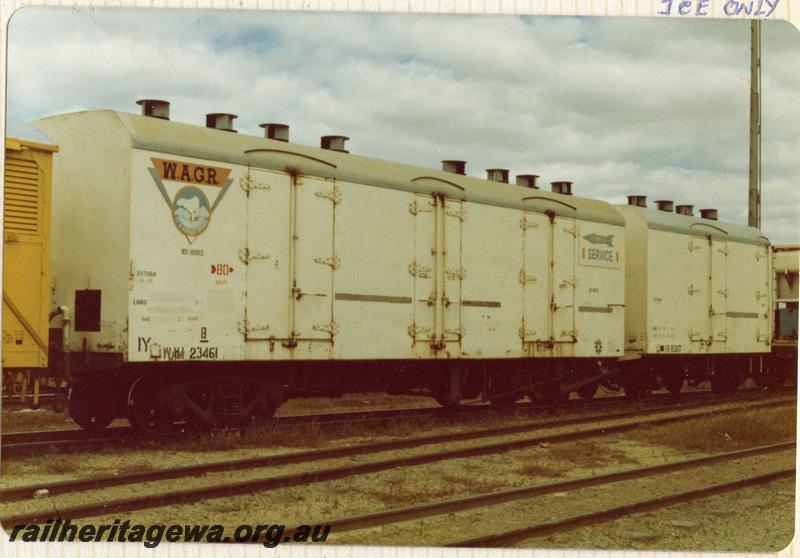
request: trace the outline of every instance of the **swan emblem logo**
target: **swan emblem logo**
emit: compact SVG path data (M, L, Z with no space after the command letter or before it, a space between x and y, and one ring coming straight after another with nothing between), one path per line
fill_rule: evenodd
M201 164L155 158L151 158L153 165L149 170L164 201L169 208L174 225L190 244L200 235L208 229L213 214L234 180L228 178L232 169Z

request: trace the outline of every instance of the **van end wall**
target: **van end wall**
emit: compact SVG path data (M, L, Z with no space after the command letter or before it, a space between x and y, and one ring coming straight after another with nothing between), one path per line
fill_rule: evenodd
M35 126L45 132L61 147L53 163L53 189L52 268L55 288L54 303L58 306L67 306L73 319L70 332L70 347L72 351L83 351L85 342L87 352L126 353L128 341L127 327L130 202L130 176L131 144L130 137L113 111L93 111L49 117L34 122ZM75 331L75 291L82 289L99 289L101 293L100 332Z
M625 219L625 350L640 353L645 352L647 335L647 271L648 229L646 220L635 210L627 206L614 206Z

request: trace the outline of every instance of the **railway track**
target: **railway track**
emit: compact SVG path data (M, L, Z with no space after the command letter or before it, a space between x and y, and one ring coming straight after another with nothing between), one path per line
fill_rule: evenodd
M345 464L304 472L259 477L237 482L207 482L199 486L111 500L99 500L91 503L59 508L59 516L64 519L89 517L200 501L293 486L309 485L318 482L460 458L500 453L535 446L539 444L571 441L604 436L629 431L644 425L655 426L723 413L729 413L795 403L791 397L767 401L732 404L726 407L719 405L677 409L673 407L623 412L601 418L596 416L535 423L528 422L510 427L483 429L365 444L347 447L297 452L272 456L213 463L147 472L11 488L0 491L0 500L5 502L30 498L36 491L46 490L50 495L67 494L128 484L205 475L209 473L272 467L289 464L305 464L326 459L345 458L366 454L372 455L395 450L417 449L455 442L478 441L478 444L432 451L355 463L350 460ZM23 512L0 518L4 525L43 522L53 517L53 506L46 509ZM586 424L590 427L529 436L536 431ZM507 437L515 434L524 435L516 439L497 441L491 438Z
M129 426L109 427L99 434L79 429L62 429L39 431L11 432L0 435L2 446L1 454L5 457L32 454L37 452L54 450L71 451L109 445L122 446L154 440L153 436L142 436ZM440 407L401 409L373 411L356 411L318 414L296 415L277 417L269 423L269 428L277 429L308 425L329 428L344 424L371 423L377 424L400 420L427 419L452 421L470 419L493 411L490 405L484 404L462 405L456 409L444 409ZM629 406L631 401L622 396L612 396L587 400L575 399L567 401L557 412L580 412L611 409L620 405ZM761 392L754 390L743 390L731 396L715 394L709 391L683 393L678 401L683 406L706 402L724 402L736 398L760 397ZM548 413L554 411L545 406L528 403L519 403L515 411L517 415L527 416L543 412ZM660 394L641 399L639 403L643 407L677 403L675 398L668 394ZM166 433L159 438L167 442L188 435L181 430L181 425L176 425L176 431ZM771 393L795 393L794 388ZM253 429L257 430L265 425L256 425Z
M338 534L443 515L485 508L519 500L534 498L550 494L565 493L589 487L594 487L681 471L686 471L710 465L780 452L795 451L796 442L786 442L727 452L717 453L706 457L673 461L663 464L628 469L607 474L584 477L431 502L340 518L325 518L308 524L322 524L331 526L331 532ZM522 539L547 535L595 523L612 520L627 514L636 513L753 485L791 476L794 472L793 468L766 475L759 475L731 483L723 483L667 497L660 497L596 512L570 517L546 524L540 524L453 542L446 546L508 546Z
M63 429L4 433L1 437L3 456L17 455L38 450L67 449L80 449L94 445L113 444L123 444L141 441L152 441L154 436L143 436L130 426L109 427L100 433L94 433L79 429ZM283 416L272 419L269 426L273 428L284 428L303 425L330 426L363 422L384 422L402 419L420 419L444 417L455 419L471 416L490 409L487 405L467 405L460 407L455 414L440 407L399 409L372 411L355 411L332 413ZM187 435L182 429L182 425L177 424L174 432L165 433L160 439L168 440Z
M2 395L2 408L6 409L19 408L33 408L33 395L28 394L24 402L21 401L19 395ZM66 395L59 393L44 392L39 394L39 407L44 406L58 407L63 409L66 404Z
M608 522L629 515L652 511L682 503L694 501L725 493L738 491L747 488L786 479L794 479L796 472L795 466L777 470L762 474L748 476L728 482L720 483L653 498L641 500L588 513L572 516L551 522L547 522L456 541L447 544L448 547L483 547L510 546L523 540L560 533L587 526ZM789 450L795 450L793 444Z

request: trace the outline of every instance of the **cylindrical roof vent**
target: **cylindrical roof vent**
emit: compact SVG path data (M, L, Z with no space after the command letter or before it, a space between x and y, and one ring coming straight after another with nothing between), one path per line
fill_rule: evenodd
M442 160L442 171L463 175L465 174L466 161L456 160Z
M537 184L537 179L540 175L530 174L522 174L516 176L516 185L523 186L528 188L537 189L539 188Z
M714 208L708 208L704 209L700 209L700 213L702 218L712 220L718 220L718 210Z
M237 118L237 115L228 113L210 113L206 115L206 127L219 130L233 132L237 132L233 127L233 120Z
M656 202L658 210L668 212L673 212L674 208L673 200L657 200Z
M166 101L154 99L142 99L135 102L141 106L141 114L145 116L169 120L170 114L170 103Z
M646 201L647 197L643 195L628 195L627 197L628 201L628 205L646 208Z
M262 123L258 125L264 129L265 138L280 141L289 142L289 126L287 125L276 123Z
M487 180L504 183L508 183L509 171L508 169L493 168L486 170L487 174Z
M551 188L552 192L567 195L572 195L572 181L556 181L551 183Z
M321 137L320 147L324 149L336 151L344 153L350 153L345 148L345 142L350 139L349 137L340 135L327 135Z
M689 216L693 216L693 205L683 204L685 205L677 205L674 211L678 214Z

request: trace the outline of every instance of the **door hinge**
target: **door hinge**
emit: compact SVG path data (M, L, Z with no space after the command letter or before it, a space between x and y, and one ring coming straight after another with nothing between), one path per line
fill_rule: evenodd
M334 205L341 203L342 197L340 190L335 183L332 191L319 191L314 194L319 197L328 199L332 201Z
M561 337L570 337L575 341L577 340L577 336L578 334L577 329L573 328L574 329L566 330L562 330L561 333Z
M465 277L465 270L462 266L457 268L446 270L446 276L448 280L463 280Z
M726 256L728 256L729 252L727 247L723 247L721 248L717 248L717 251L722 254Z
M429 334L433 331L431 327L418 326L414 323L408 327L408 335L415 339L422 334Z
M523 340L524 340L528 337L532 337L533 336L537 333L536 330L530 330L525 328L524 324L519 328L518 333L519 337Z
M564 228L563 231L575 237L577 236L577 232L575 227L570 227L572 228Z
M463 325L457 326L459 327L446 329L444 330L445 334L455 335L459 341L463 338L465 333L465 329Z
M533 283L538 280L536 276L531 275L527 275L524 268L522 268L519 273L518 278L520 283L524 285L529 283Z
M755 298L757 301L761 299L762 298L766 297L769 295L766 293L762 293L761 291L757 291L755 294Z
M313 326L313 330L328 333L332 337L338 334L340 329L338 322L332 321L326 324L316 325Z
M255 324L251 325L245 317L244 319L238 322L237 326L237 330L246 338L250 333L258 331L266 331L270 329L268 324Z
M243 175L240 179L239 184L241 189L246 192L257 189L262 190L270 190L271 186L267 183L254 180L248 175Z
M331 257L324 258L320 257L314 259L315 263L330 266L334 270L338 269L340 265L341 260L335 252Z
M265 260L270 258L269 254L258 252L251 252L247 247L239 250L238 255L239 259L245 264L248 264L251 260L261 259Z
M688 246L688 250L691 252L698 250L702 247L700 246L702 245L696 244L692 241L689 241Z
M408 266L408 271L412 276L420 278L428 278L430 273L433 269L431 267L419 266L415 260Z
M688 288L688 293L690 296L701 291L699 288L696 288L692 285L691 284Z
M767 257L767 254L761 251L757 251L755 254L755 258L757 262L761 260L762 259Z
M409 210L411 214L416 215L419 213L429 213L433 211L434 202L432 200L428 200L427 203L421 203L416 199L409 203Z
M728 297L728 293L727 289L722 289L716 292L726 298Z
M529 229L537 228L538 227L538 223L530 221L529 222L525 216L523 216L523 218L519 221L519 225L522 230L525 231Z
M569 286L576 288L578 285L578 281L577 277L574 277L570 279L566 279L561 282L559 286L561 289L565 289Z
M465 208L461 207L458 209L446 209L445 212L446 215L458 218L462 222L466 220L467 212Z

